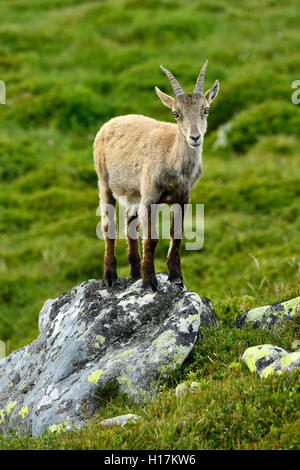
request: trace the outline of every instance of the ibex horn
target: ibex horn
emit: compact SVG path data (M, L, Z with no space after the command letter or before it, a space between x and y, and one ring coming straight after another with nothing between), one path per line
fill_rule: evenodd
M173 89L175 97L176 97L185 93L184 92L176 79L171 72L161 65L160 68L167 76Z
M201 70L197 79L196 85L193 93L196 94L203 94L204 80L206 69L208 62L208 60L206 60Z

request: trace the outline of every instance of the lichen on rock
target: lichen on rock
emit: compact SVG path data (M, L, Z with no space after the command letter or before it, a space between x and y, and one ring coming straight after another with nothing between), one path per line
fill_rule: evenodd
M251 372L255 372L262 378L266 378L273 374L280 374L285 371L292 371L300 366L300 352L298 351L290 353L282 348L281 347L268 344L250 347L245 351L242 357L243 362L248 366Z
M270 305L263 306L252 309L240 315L236 320L234 325L239 328L248 325L258 328L276 329L284 325L284 323L295 319L300 313L300 297L296 297L296 298L274 303Z

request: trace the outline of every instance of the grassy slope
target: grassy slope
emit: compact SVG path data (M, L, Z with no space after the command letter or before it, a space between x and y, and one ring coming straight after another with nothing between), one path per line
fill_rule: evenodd
M173 71L184 88L191 91L202 63L208 57L207 86L219 77L221 90L211 112L204 156L204 175L192 193L192 202L205 203L205 245L202 251L184 251L182 261L186 285L200 294L211 298L224 328L244 309L300 294L299 281L299 108L291 103L291 83L299 78L297 65L300 37L298 22L300 7L298 1L250 0L246 3L234 1L133 0L87 1L19 1L1 3L0 48L0 78L7 82L7 105L0 108L0 336L12 350L29 342L37 335L37 315L45 299L55 296L85 279L102 276L103 243L95 237L98 197L92 159L92 140L100 125L112 116L128 113L140 113L166 120L173 119L154 94L153 86L157 85L168 92L170 88L159 68L161 62ZM86 438L79 433L58 439L11 441L10 446L110 448L169 448L257 448L297 446L296 375L261 382L244 369L231 369L228 365L238 360L246 346L263 342L277 342L288 348L298 329L275 338L266 334L226 330L212 333L196 358L182 368L176 380L196 376L207 382L200 394L183 404L175 404L171 385L157 402L143 410L117 396L100 411L101 417L132 410L144 415L143 422L133 429L102 431L94 421ZM214 143L218 126L232 120L228 148L215 150ZM129 275L125 241L118 242L119 275ZM161 241L157 251L156 268L164 271L168 243ZM218 344L222 345L221 358L213 370L207 367L207 355L215 354ZM268 396L272 412L265 418L259 396ZM249 430L240 437L245 411L249 414ZM208 404L200 410L196 400ZM202 421L202 411L212 418Z

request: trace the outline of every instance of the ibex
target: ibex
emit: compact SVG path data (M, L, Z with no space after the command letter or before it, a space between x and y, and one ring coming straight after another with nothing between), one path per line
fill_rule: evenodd
M207 65L207 60L201 69L193 93L185 93L172 73L162 66L160 67L170 81L175 97L171 97L155 86L155 91L164 105L170 108L177 124L164 122L140 115L127 115L114 118L103 125L96 136L94 144L94 159L98 180L102 228L105 240L104 277L108 286L114 285L117 279L115 250L116 226L115 216L107 209L109 204L115 207L116 200L125 197L127 201L127 220L128 258L131 268L131 276L135 279L142 277L144 289L151 292L156 291L158 287L154 266L154 255L159 236L153 234L153 217L151 217L151 206L163 203L175 205L183 211L189 201L191 189L202 174L202 146L207 127L207 118L211 103L219 92L219 83L217 79L211 88L204 93L203 89L205 72ZM183 286L180 258L181 237L176 233L175 212L173 212L170 234L171 240L167 262L169 270L169 281ZM132 223L137 227L140 221L143 228L143 260L140 255L138 237L131 237L128 228Z

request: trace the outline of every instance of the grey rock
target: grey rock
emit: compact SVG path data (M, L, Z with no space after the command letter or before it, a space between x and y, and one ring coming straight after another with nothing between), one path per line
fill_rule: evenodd
M21 434L38 435L48 429L54 431L80 425L99 408L98 390L112 385L136 401L141 402L154 396L162 380L183 362L192 349L203 327L217 326L217 320L213 307L208 299L169 283L166 273L158 273L159 291L153 294L145 293L142 289L140 280L135 282L127 278L120 278L115 287L108 290L102 280L90 280L82 283L55 299L47 300L39 315L40 336L31 343L0 360L0 434L13 429Z
M300 367L300 353L299 351L291 353L278 346L267 344L250 347L245 351L242 357L243 362L248 366L251 372L255 372L262 378L266 378L274 374L280 374L285 371L289 371L290 372Z
M300 350L300 340L297 340L293 341L293 342L291 346L291 348L294 352L296 350Z
M249 310L249 311L242 314L236 319L234 326L240 328L246 325L249 325L257 328L276 329L283 325L287 322L292 320L293 321L300 311L300 296L286 301L279 302Z
M125 424L129 422L132 423L138 420L140 417L139 415L131 414L124 414L126 415L122 415L111 418L106 419L101 421L100 424L106 426L114 425L116 424L122 426L120 427L124 427Z

